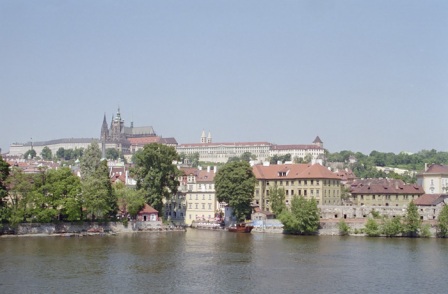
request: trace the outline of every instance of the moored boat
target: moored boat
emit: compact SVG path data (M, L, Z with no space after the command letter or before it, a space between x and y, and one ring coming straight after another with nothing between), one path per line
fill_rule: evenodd
M227 228L229 232L246 233L250 233L252 231L253 227L253 225L249 223L237 223L239 224L235 224Z

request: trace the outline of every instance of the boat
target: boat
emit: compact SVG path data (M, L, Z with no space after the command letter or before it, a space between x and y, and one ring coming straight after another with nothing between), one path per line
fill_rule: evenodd
M246 233L250 233L252 231L253 227L253 225L249 223L237 223L239 224L234 224L227 228L229 232Z

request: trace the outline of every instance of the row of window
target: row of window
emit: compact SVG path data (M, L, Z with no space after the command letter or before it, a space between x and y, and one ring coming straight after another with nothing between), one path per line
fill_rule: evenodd
M285 186L302 185L320 185L320 180L297 180L285 181L282 180L278 181L274 181L274 185L276 184L282 186L285 182ZM322 180L322 182L324 186L335 185L339 185L339 180ZM286 176L286 173L281 173L280 177L281 176ZM270 183L268 180L266 183L267 187L268 185L269 187Z
M201 209L199 208L200 206L202 210L205 210L207 206L209 211L210 210L212 209L212 204L210 203L188 203L188 209L193 209L194 206L194 209Z
M305 190L298 189L298 196L307 196L309 190L309 195L314 196L315 194L318 198L320 195L320 191L319 189L313 190L315 189L309 189L311 190L303 189ZM324 197L331 197L331 196L335 197L339 197L340 191L341 190L325 190L324 188L323 193L324 191ZM285 190L285 196L294 196L295 194L295 190ZM257 188L255 192L256 196L259 196L259 191ZM269 190L266 190L266 195L269 196Z
M200 196L197 194L194 195L194 197L193 196L191 193L189 196L189 200L193 200L193 197L195 200L199 200ZM212 200L212 194L208 194L208 200ZM202 200L206 200L206 195L204 194L202 194Z
M372 200L380 200L384 198L384 199L389 200L393 199L398 200L399 198L399 196L401 196L401 199L408 200L418 199L418 195L357 195L353 195L354 197L359 196L361 200L364 200L364 196L366 196L366 199L369 199L369 196L370 196Z

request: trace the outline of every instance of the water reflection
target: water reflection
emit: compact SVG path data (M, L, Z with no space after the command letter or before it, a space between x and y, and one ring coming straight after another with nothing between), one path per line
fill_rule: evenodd
M79 238L47 237L17 238L0 238L0 293L58 293L62 292L79 293L93 292L98 293L150 292L155 293L277 293L343 293L350 292L373 293L428 293L445 292L445 274L448 269L448 240L434 239L389 239L385 238L292 236L264 234L239 234L220 231L206 231L190 230L186 233L177 232L161 233L143 233L114 236Z

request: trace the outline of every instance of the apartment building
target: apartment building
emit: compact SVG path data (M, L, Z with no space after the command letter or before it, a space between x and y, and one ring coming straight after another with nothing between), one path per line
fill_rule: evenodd
M261 210L270 211L269 198L269 192L271 187L282 187L285 191L285 204L289 205L294 196L302 196L308 199L314 198L321 205L341 205L341 179L334 173L329 170L325 167L319 164L292 164L270 165L257 165L253 166L253 172L257 180L253 204L259 206Z

